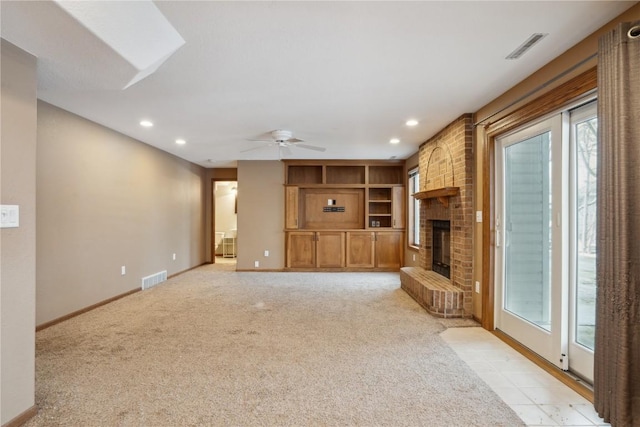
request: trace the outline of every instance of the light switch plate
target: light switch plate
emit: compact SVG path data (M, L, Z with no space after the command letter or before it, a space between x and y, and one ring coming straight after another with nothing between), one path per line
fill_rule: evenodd
M15 228L19 227L19 205L0 205L0 228Z
M482 211L476 211L476 221L477 223L481 223L482 221Z

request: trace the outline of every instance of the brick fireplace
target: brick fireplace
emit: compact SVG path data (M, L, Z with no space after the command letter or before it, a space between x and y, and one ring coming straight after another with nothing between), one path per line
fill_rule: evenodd
M453 122L432 138L421 145L419 154L420 192L424 198L420 202L420 268L405 268L401 275L403 288L431 313L447 317L470 317L472 313L473 223L473 173L472 114L465 114ZM433 271L433 251L434 247L432 233L434 221L450 221L450 279Z

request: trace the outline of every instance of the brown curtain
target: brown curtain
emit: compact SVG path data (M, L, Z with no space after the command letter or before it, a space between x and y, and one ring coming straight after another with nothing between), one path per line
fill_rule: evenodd
M597 231L598 235L596 325L594 381L595 407L600 416L615 426L640 426L640 21L633 23L623 23L600 39L598 57L598 164Z

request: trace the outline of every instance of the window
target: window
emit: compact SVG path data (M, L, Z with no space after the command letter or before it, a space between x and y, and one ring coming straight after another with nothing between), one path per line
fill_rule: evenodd
M420 243L420 213L419 202L412 195L420 191L419 168L415 168L409 171L408 190L408 207L409 219L408 223L409 227L408 232L409 245L412 246L419 247Z

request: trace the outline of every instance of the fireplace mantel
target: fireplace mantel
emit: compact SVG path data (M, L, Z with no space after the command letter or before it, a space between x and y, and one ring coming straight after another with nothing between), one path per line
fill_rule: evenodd
M437 189L422 191L413 194L413 198L420 200L425 200L436 199L446 207L448 207L449 201L449 197L457 195L459 192L459 187L445 187Z

